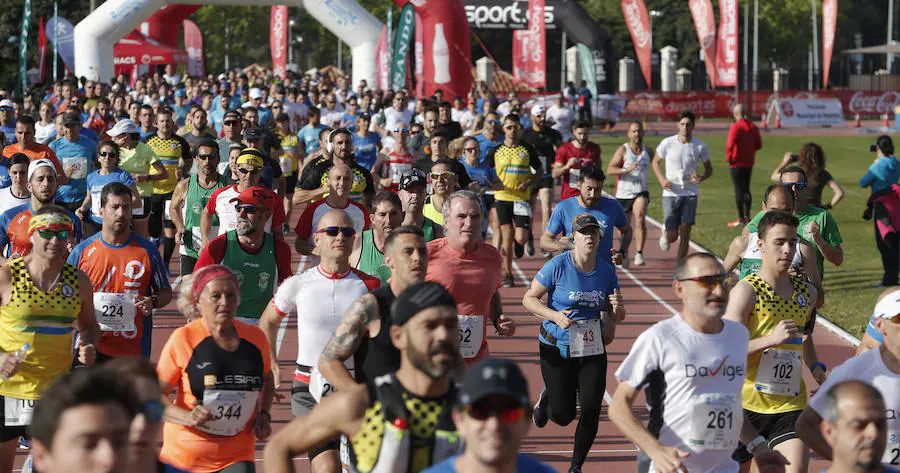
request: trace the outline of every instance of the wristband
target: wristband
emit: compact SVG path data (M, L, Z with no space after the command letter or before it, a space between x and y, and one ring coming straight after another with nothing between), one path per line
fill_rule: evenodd
M810 366L810 370L811 372L817 367L821 367L823 370L823 372L827 372L827 367L824 363L820 362L816 362Z
M761 445L766 443L766 442L765 438L761 436L758 436L752 440L746 445L746 449L747 451L752 453L752 451L759 447Z
M265 414L265 415L271 422L271 417L270 413L266 410L261 409L261 410L258 411L258 415Z

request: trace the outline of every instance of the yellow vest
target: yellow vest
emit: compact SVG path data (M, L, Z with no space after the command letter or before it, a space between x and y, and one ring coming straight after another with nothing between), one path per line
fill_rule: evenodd
M495 201L528 201L531 193L530 187L521 192L516 189L523 184L529 182L532 178L528 148L521 144L515 147L511 147L501 144L494 149L494 166L498 177L504 186L504 190L495 191Z

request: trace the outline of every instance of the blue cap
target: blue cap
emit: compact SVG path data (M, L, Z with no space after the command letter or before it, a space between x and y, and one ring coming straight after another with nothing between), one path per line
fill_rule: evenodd
M177 97L184 97L186 96L186 92L185 89L176 89L174 92L174 96Z

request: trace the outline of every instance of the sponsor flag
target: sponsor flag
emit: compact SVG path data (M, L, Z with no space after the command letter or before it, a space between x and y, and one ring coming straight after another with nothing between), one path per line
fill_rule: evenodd
M637 58L648 89L652 89L651 64L651 46L649 24L649 18L647 10L643 0L621 0L621 7L632 39L634 44Z
M823 52L823 78L822 89L827 88L833 51L836 26L837 16L837 0L824 0L823 4L822 17L823 25L822 30L823 40L822 38Z
M43 17L41 17L39 23L38 40L39 82L44 82L45 71L47 40L44 27Z
M735 86L737 82L738 38L738 0L719 0L720 18L715 60L716 70L716 85L721 86Z
M414 49L415 57L416 96L420 97L425 97L424 64L424 29L422 17L419 13L415 13L415 45Z
M578 43L576 47L578 59L582 72L582 77L591 93L593 97L598 97L596 67L595 65L593 52L586 44Z
M388 60L389 56L387 40L387 29L386 25L382 25L382 30L377 43L376 44L376 81L375 88L381 90L387 89L388 78L389 74L388 65Z
M273 66L273 74L281 79L285 78L287 57L287 39L288 15L287 6L271 6L270 29L270 47Z
M513 31L513 56L514 76L516 80L521 81L534 88L546 87L546 71L545 40L546 34L544 18L545 0L529 0L529 7L528 11L529 25L528 29Z
M27 89L27 69L28 33L30 25L32 12L31 11L31 0L25 0L23 15L21 26L21 32L19 38L18 79L16 86L16 95L21 96Z
M45 26L47 38L54 46L60 57L69 71L74 71L74 55L73 32L73 25L63 17L55 16L48 20Z
M716 68L715 63L716 57L716 31L714 11L710 0L690 0L689 6L697 32L699 42L704 53L705 65L711 87L716 88Z
M203 47L203 38L199 28L193 21L187 19L183 21L184 31L184 45L188 56L187 71L190 76L199 77L205 76L204 54Z
M392 89L398 90L406 85L407 62L409 54L409 49L412 42L415 28L415 13L413 3L408 3L401 11L397 27L393 41L393 56L391 62L390 83Z

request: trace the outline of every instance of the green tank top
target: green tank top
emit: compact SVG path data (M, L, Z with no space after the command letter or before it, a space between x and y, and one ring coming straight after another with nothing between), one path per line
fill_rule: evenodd
M384 256L382 252L378 250L374 241L373 229L362 232L361 254L357 269L365 273L377 278L381 281L382 285L386 285L391 274L389 268L384 263Z
M190 177L187 193L184 204L184 223L185 227L184 240L185 251L189 257L198 259L198 249L202 242L202 237L200 231L200 216L212 194L218 189L227 185L224 176L219 175L215 185L211 189L206 189L199 185L197 174ZM213 215L212 226L216 227L219 223L217 215Z
M424 238L426 243L431 241L435 239L435 229L436 223L427 217L425 217L422 228L424 234Z
M277 276L274 237L267 232L264 236L264 243L259 252L255 254L248 253L239 245L236 230L226 232L226 250L221 264L231 269L238 278L240 293L240 304L237 309L236 316L254 319L259 319L263 311L273 296L275 283Z

